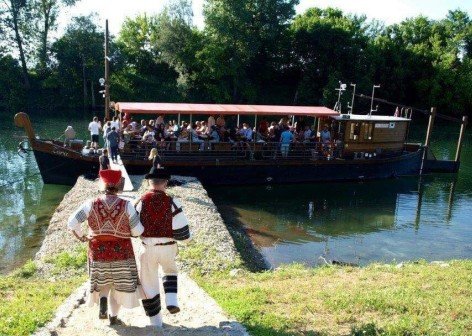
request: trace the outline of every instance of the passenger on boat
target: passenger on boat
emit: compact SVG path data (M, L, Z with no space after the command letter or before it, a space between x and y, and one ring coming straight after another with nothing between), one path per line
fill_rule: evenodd
M119 147L120 137L118 133L116 131L115 127L112 127L111 133L110 131L107 136L107 141L109 145L110 152L112 161L117 164L117 157L119 153Z
M67 126L66 130L64 131L65 145L70 146L73 139L74 140L76 137L76 133L72 126Z
M209 142L212 143L216 143L220 142L220 136L216 125L213 125L211 128L211 132L209 136Z
M320 139L323 144L329 144L331 141L331 134L329 130L329 127L326 123L320 133Z
M241 140L245 142L252 142L253 140L253 131L249 125L250 124L244 123L242 128L238 133L240 136L241 134Z
M147 127L147 129L142 138L143 143L146 144L151 144L156 145L155 132L153 129L149 124Z
M306 125L304 129L303 136L303 142L306 143L312 142L314 140L314 136L315 134L312 128L314 127Z
M118 131L122 129L120 126L120 122L118 117L116 115L111 122L111 127L116 127L114 128Z
M99 158L99 170L104 170L111 169L110 165L110 161L108 157L108 150L105 148L104 148Z
M199 148L202 152L204 149L204 147L205 141L199 138L198 134L195 129L191 129L192 142L198 144L200 144L200 148Z
M142 119L140 123L141 126L140 129L139 133L142 137L144 134L147 130L148 129L147 126L146 120Z
M158 152L157 148L152 148L149 155L148 159L151 161L152 161L152 167L158 168L162 168L161 167L162 160L158 153Z
M98 120L98 117L94 117L92 122L89 123L88 130L89 130L91 135L91 138L92 148L93 146L96 150L98 148L99 142L99 134L101 127L101 126Z
M176 148L177 151L180 151L180 144L183 143L188 143L189 141L189 135L188 124L185 122L183 122L182 125L182 129L177 139Z
M157 117L155 123L156 126L163 124L164 124L164 117L161 115Z
M144 232L144 228L135 209L131 203L116 196L122 184L121 171L109 170L103 170L99 172L100 178L100 188L104 195L87 201L80 206L69 218L67 226L80 241L88 243L88 269L90 280L90 287L88 291L88 300L89 307L99 303L99 319L109 319L110 325L125 325L117 316L121 307L134 308L139 306L139 301L142 297L141 289L135 257L131 240L131 236L139 236ZM88 234L83 232L81 224L87 220Z
M219 127L225 127L226 123L224 118L221 114L217 119L216 121L216 125Z
M210 128L210 130L212 126L216 125L216 122L214 116L210 115L212 116L209 116L207 124L208 128Z
M281 147L281 153L283 158L287 158L289 152L290 146L294 139L294 135L293 134L288 126L286 126L284 130L281 134L280 141Z
M86 155L84 156L90 155L95 153L94 149L91 146L91 142L89 139L86 143L86 144L82 149L82 155Z

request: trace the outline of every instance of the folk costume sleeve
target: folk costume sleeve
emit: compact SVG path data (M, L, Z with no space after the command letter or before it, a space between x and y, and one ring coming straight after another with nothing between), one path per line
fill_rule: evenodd
M190 233L187 219L182 209L180 201L176 199L172 199L172 212L173 218L172 222L173 236L175 240L181 241L185 242L190 240Z
M137 237L141 235L144 231L144 228L140 221L140 218L138 213L131 202L127 202L127 211L129 218L131 232L132 236Z
M67 225L69 229L75 232L78 237L82 237L84 235L81 227L81 223L85 222L87 219L91 210L92 206L92 200L91 202L90 200L85 202L69 217L68 221L68 225Z

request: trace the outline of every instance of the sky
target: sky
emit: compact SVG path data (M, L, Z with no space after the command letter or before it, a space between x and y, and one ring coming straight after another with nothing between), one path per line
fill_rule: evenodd
M467 12L472 16L472 0L301 0L297 8L297 13L303 13L307 8L314 7L337 7L348 13L359 14L365 14L370 19L377 19L389 24L400 22L406 18L416 16L421 14L434 19L439 19L445 17L449 9L455 9L459 8ZM166 2L165 0L80 0L76 6L66 10L66 15L62 15L60 23L59 30L63 30L72 16L85 15L91 12L97 12L102 20L109 19L110 33L117 34L124 19L128 16L132 17L141 13L155 14L161 11ZM199 28L203 27L203 23L202 8L204 0L193 0L194 22Z

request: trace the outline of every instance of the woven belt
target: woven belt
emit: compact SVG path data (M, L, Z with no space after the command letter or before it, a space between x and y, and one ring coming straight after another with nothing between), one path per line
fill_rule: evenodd
M151 246L163 246L176 244L176 241L171 241L169 242L163 243L159 243L151 245L148 246ZM145 244L143 241L142 243L143 245L147 246L149 245Z

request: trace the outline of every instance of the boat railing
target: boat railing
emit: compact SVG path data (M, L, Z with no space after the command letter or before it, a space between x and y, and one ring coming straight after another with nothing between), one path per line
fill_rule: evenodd
M335 147L328 144L322 144L318 142L299 142L291 143L285 156L282 151L280 143L272 142L213 142L209 141L195 142L162 141L155 143L144 143L141 141L130 140L121 151L121 158L129 160L146 160L148 157L152 148L157 148L159 154L164 161L168 161L188 160L190 156L194 160L271 160L275 159L286 160L299 160L303 159L318 160L322 160L339 157L341 153Z

